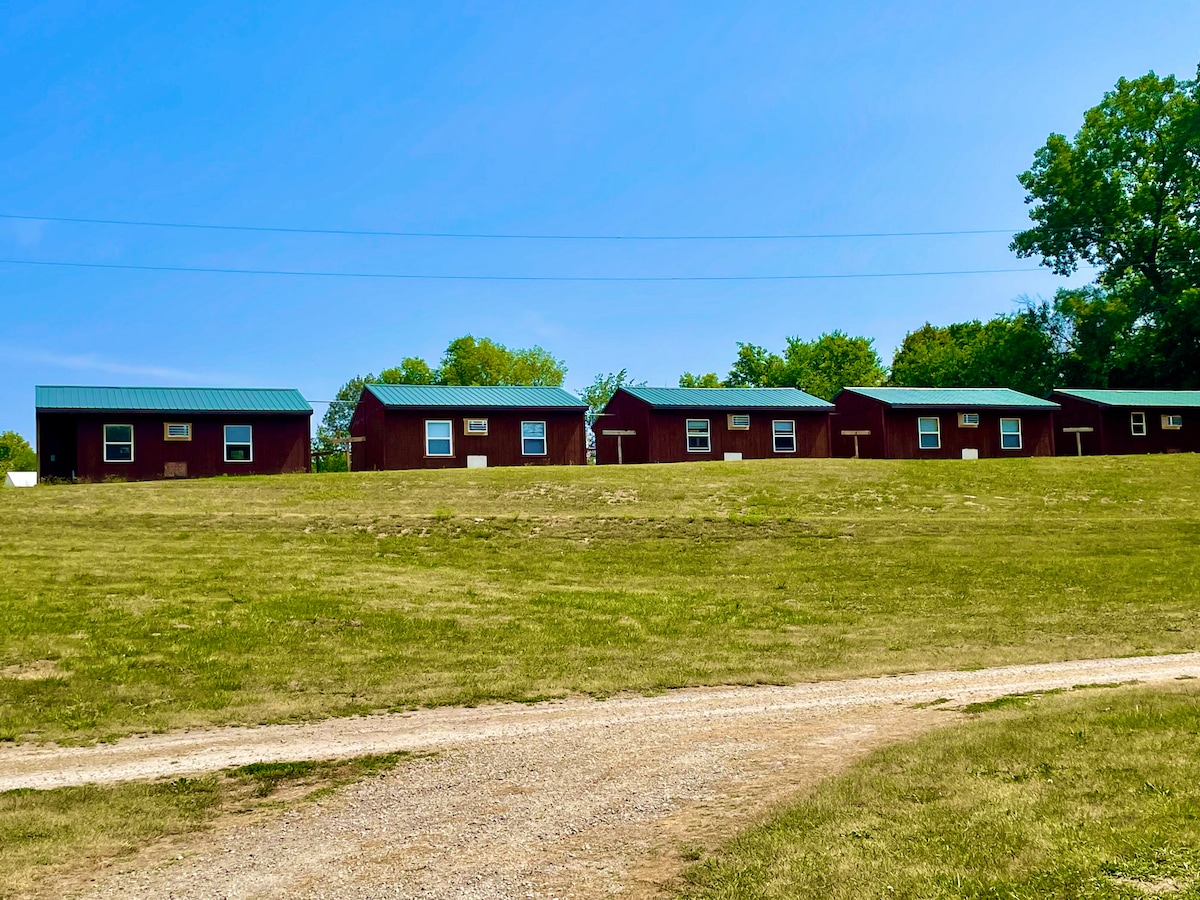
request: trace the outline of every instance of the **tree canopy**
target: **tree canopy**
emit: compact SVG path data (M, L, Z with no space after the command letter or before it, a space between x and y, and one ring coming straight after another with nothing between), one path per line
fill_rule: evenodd
M775 354L760 346L747 343L738 343L738 353L725 383L730 387L796 387L822 399L831 400L845 386L874 386L882 384L886 378L886 373L871 339L834 331L809 342L795 336L787 338L783 355Z
M37 467L37 457L28 441L15 431L10 430L0 433L0 480L8 471L35 471Z
M1006 387L1037 395L1047 393L1055 387L1060 366L1052 330L1052 312L1045 306L1031 305L1017 314L998 316L985 323L975 320L938 327L928 323L907 335L894 356L891 369L891 383L900 386L951 387Z
M691 388L719 388L723 386L722 382L717 374L712 372L701 375L696 375L689 372L685 372L680 377L678 383L678 387Z
M1099 104L1085 113L1083 124L1073 140L1053 133L1035 155L1032 167L1019 176L1034 225L1014 237L1011 248L1021 257L1041 256L1042 262L1060 275L1072 274L1082 264L1096 267L1095 289L1060 292L1052 306L1077 367L1071 374L1090 379L1090 386L1200 387L1200 368L1194 363L1200 352L1200 95L1197 82L1157 76L1152 72L1134 80L1121 79ZM1107 365L1094 355L1107 346Z
M564 362L539 346L523 349L512 350L487 338L477 339L469 334L450 343L434 376L434 383L453 385L503 385L562 386L566 369Z

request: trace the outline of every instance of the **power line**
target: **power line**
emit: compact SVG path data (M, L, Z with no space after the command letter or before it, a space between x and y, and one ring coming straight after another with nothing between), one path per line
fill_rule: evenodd
M694 234L657 235L619 234L558 234L373 230L260 226L51 216L40 216L0 213L0 219L117 226L264 233L412 238L562 241L767 241L849 239L1012 234L1022 229L987 229L826 233L741 234L710 235Z
M348 272L151 265L35 260L0 258L0 264L49 267L188 273L298 277L441 281L536 282L751 282L898 278L980 275L1042 271L1039 267L903 272L757 275L697 276L526 276Z

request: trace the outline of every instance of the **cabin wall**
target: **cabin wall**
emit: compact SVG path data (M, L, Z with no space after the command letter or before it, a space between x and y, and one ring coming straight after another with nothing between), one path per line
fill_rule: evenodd
M783 409L658 409L631 395L619 391L612 398L594 427L598 464L617 464L617 437L602 434L606 430L633 430L636 434L621 437L623 459L626 464L680 462L700 460L723 460L725 453L740 453L744 459L797 458L824 458L830 455L829 414L827 410ZM710 450L702 452L688 451L687 424L688 419L708 419ZM773 424L777 419L795 422L796 448L795 452L778 452L774 451ZM734 430L729 427L730 414L750 416L749 430Z
M357 404L349 428L351 437L364 438L351 444L350 463L350 471L368 471L388 469L385 406L369 391L364 391Z
M981 458L1049 456L1054 454L1053 412L1024 410L1004 411L964 408L960 409L887 409L885 416L887 454L889 458L932 458L961 459L963 449L977 449ZM918 439L918 418L937 417L940 421L941 447L937 450L920 449ZM1021 420L1022 446L1021 450L1005 450L1000 447L1000 418L1016 418ZM978 427L960 427L958 413L978 413L979 423Z
M651 462L649 436L650 426L649 405L626 393L617 391L593 424L597 465L618 464L618 437L602 434L606 430L634 430L635 434L620 437L621 457L626 464Z
M1062 408L1055 418L1056 455L1075 456L1082 448L1082 454L1087 456L1105 453L1104 446L1105 423L1099 406L1073 397L1054 394L1051 399L1060 404ZM1079 434L1078 444L1075 433L1064 433L1063 429L1068 427L1091 427L1093 432Z
M251 474L272 474L309 471L311 463L310 415L213 413L49 412L38 412L38 433L45 449L39 448L39 465L42 476L95 482L111 478L132 481ZM132 462L104 462L104 425L132 425L134 442ZM225 462L224 457L224 429L225 425L249 425L252 429L252 460L248 462ZM190 423L193 435L189 441L166 441L163 434L165 423Z
M853 458L855 442L854 436L844 436L841 432L846 430L871 431L870 435L862 435L858 437L859 453L862 458L885 458L887 454L885 419L885 405L868 397L843 390L835 399L836 410L831 419L830 428L834 456L841 458Z
M829 434L829 414L826 410L812 411L789 409L718 410L704 409L676 410L650 409L649 414L649 460L658 463L703 460L722 460L725 453L740 453L744 459L809 458L826 458L830 455ZM708 419L710 451L706 452L688 451L686 422L690 419ZM796 452L775 452L773 442L773 423L776 419L795 422ZM731 430L727 420L731 414L750 415L749 430Z
M583 410L541 409L422 409L385 407L367 393L359 407L366 407L362 418L352 425L352 435L359 431L367 440L355 445L354 469L425 469L466 467L469 454L487 456L487 466L564 465L581 465L587 462ZM425 422L431 420L451 422L452 456L426 456ZM543 456L525 456L522 452L521 422L540 421L546 423L547 453ZM489 432L485 435L466 435L465 419L487 419ZM370 403L376 404L380 409L373 410Z

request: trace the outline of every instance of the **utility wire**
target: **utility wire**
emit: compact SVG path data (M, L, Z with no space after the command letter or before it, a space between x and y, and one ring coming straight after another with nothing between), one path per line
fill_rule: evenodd
M977 275L1041 271L1040 267L1031 267L905 272L808 274L700 276L526 276L351 272L232 268L76 262L0 258L0 264L29 266L162 272L301 277L441 281L540 282L751 282L899 278Z
M1012 234L1022 229L980 229L878 232L754 234L703 235L699 234L655 235L621 234L558 234L369 230L257 226L70 217L40 216L0 213L0 219L117 226L265 233L413 238L566 241L776 241L984 235Z

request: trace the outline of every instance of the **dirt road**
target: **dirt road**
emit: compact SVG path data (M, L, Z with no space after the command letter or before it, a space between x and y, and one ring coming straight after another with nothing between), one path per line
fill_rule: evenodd
M573 898L654 896L698 849L714 845L788 796L879 746L958 719L947 707L1012 693L1133 680L1149 683L1200 676L1200 654L1084 661L774 687L686 690L659 696L419 711L411 714L335 720L312 725L225 729L137 738L90 748L0 748L0 790L176 776L266 760L326 758L401 750L439 752L404 764L390 774L264 822L230 826L200 837L168 858L150 853L110 869L84 893L94 897L186 897ZM918 708L943 697L952 703Z

